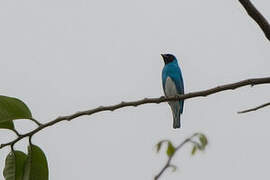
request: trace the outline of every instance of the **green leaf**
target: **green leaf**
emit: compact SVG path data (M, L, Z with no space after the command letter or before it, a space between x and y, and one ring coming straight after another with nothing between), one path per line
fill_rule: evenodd
M175 150L175 148L169 140L167 150L167 155L170 157L174 154Z
M168 140L163 140L161 141L156 144L157 152L157 154L160 150L163 143L168 142L170 141Z
M5 121L7 122L0 123L0 128L5 129L15 130L14 129L14 123L11 121Z
M200 134L200 135L199 139L202 147L203 150L208 143L208 141L205 135L204 134Z
M162 143L164 142L162 141L161 141L156 145L157 153L160 151Z
M168 142L168 140L163 140L161 141L156 144L157 152L158 153L160 151L161 147L164 142Z
M24 152L18 151L13 151L15 152L11 152L7 155L5 163L5 167L3 171L3 174L5 178L5 180L21 180L23 176L24 168L24 164L27 158L27 156Z
M197 150L197 146L195 145L194 145L191 152L191 155L195 155L195 154Z
M49 173L48 169L48 165L46 157L43 151L37 146L32 144L28 146L28 157L26 161L24 172L23 180L48 180Z
M0 96L0 128L13 129L14 129L14 126L12 120L19 119L31 119L32 117L31 111L30 110L26 105L25 103L20 100L16 98L4 96Z

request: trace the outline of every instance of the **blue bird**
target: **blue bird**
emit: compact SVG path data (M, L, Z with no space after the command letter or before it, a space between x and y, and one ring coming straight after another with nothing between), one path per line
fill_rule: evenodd
M175 56L171 54L161 54L165 64L163 69L162 72L162 82L164 93L166 97L170 97L174 96L178 94L184 94L184 86L182 74L180 68L179 68L177 60ZM179 100L181 101L172 101L168 102L171 108L173 116L173 128L180 128L181 126L180 114L184 113L183 112L184 104L184 100Z

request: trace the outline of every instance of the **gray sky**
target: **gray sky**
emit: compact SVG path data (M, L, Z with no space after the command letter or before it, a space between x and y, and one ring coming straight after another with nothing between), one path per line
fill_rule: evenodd
M116 0L112 1L98 0L48 0L44 1L28 0L0 1L0 58L1 94L20 98L28 104L35 118L43 122L49 121L60 115L67 115L80 110L90 109L100 105L110 105L125 100L135 100L145 97L158 97L162 95L161 74L163 63L160 54L168 52L173 53L178 57L185 81L186 92L201 90L249 78L269 76L270 58L269 43L255 23L250 19L237 1L219 0L196 1L162 0ZM50 180L71 179L128 179L135 180L152 179L164 164L166 159L164 148L161 154L156 154L153 147L160 139L171 139L176 145L195 132L203 132L208 136L210 143L205 153L198 153L195 157L190 156L191 146L184 147L178 154L173 163L179 166L179 170L174 173L165 173L163 177L169 180L198 178L223 180L232 179L269 179L270 146L269 142L269 107L257 112L241 115L236 114L237 111L258 105L270 101L268 84L263 86L247 87L234 91L225 92L205 98L199 98L187 100L182 118L183 128L179 130L172 130L172 118L169 106L165 103L157 105L146 105L135 108L126 108L113 112L106 112L87 117L79 118L71 122L64 122L42 131L33 138L33 142L41 147L47 155L50 169ZM270 19L270 2L265 0L252 0L266 17ZM31 122L23 122L17 121L16 125L22 133L34 127ZM1 129L0 134L1 143L13 137L13 134ZM2 171L8 148L1 150L0 165ZM26 151L25 141L21 141L16 148Z

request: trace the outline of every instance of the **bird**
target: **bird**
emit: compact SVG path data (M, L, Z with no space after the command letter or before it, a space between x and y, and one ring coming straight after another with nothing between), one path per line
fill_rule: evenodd
M165 96L168 97L184 94L184 84L181 70L178 64L177 58L172 54L161 54L162 57L165 63L162 72L162 84ZM176 129L181 127L181 121L180 116L183 112L184 104L184 100L179 100L175 101L169 101L168 103L170 106L172 111L173 117L173 128Z

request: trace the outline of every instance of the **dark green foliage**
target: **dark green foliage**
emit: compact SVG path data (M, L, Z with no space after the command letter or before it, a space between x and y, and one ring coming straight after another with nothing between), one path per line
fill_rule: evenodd
M0 96L0 128L9 129L14 129L14 125L12 121L12 120L21 119L31 119L32 117L31 111L30 110L26 105L25 103L20 100L16 98L4 96Z
M28 150L28 155L20 151L18 151L10 152L6 158L5 167L3 173L5 180L48 180L48 166L45 154L43 152L38 146L34 145L29 145Z
M7 129L14 130L15 128L14 127L14 123L11 121L5 121L7 122L0 123L0 128L3 129Z
M11 152L7 155L5 163L5 167L3 173L5 180L22 180L24 169L24 165L27 158L27 155L24 153L20 151L13 151L15 152Z
M48 180L48 176L49 174L47 161L46 157L44 153L38 146L34 145L29 145L28 150L28 156L25 165L23 180Z

